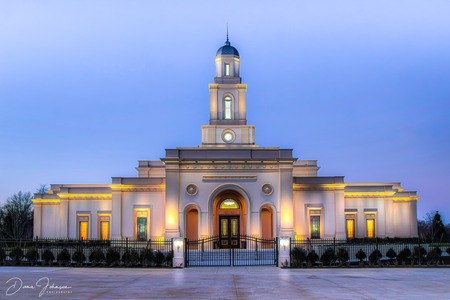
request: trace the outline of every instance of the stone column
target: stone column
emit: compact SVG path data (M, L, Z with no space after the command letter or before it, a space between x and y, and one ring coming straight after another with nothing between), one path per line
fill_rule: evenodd
M173 238L180 237L179 224L179 192L180 186L179 169L178 162L172 163L166 160L166 196L165 219L165 232L164 236L166 240Z
M245 84L240 84L237 86L238 92L238 94L237 95L239 103L238 104L238 119L241 120L245 120L246 122L246 91L247 85Z
M42 217L41 219L42 213L42 204L40 203L33 203L34 207L34 220L33 233L33 237L42 237Z
M292 161L285 162L287 163L280 162L280 194L279 192L280 200L280 218L281 218L280 222L281 226L280 229L279 236L288 236L293 237L294 233L294 229L293 196L292 171L293 169L292 165Z
M57 222L59 223L59 232L58 237L63 238L74 238L70 236L69 235L68 228L69 216L68 212L69 206L69 202L68 198L61 198L60 201L60 205L59 209L60 217Z
M118 239L122 238L122 193L120 189L121 188L117 188L112 190L111 221L111 238L114 239Z
M335 237L338 239L344 239L346 238L345 217L345 213L344 192L344 188L335 190L334 194L335 198Z

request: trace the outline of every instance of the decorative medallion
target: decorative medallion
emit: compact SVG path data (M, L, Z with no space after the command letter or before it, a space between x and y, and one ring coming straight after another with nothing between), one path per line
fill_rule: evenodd
M198 187L194 184L188 184L186 188L186 192L189 196L193 196L197 194L198 192Z
M273 192L273 186L270 184L264 184L262 187L262 192L266 195L271 195Z
M227 129L223 131L222 136L222 140L226 143L233 143L236 137L234 131L230 129Z

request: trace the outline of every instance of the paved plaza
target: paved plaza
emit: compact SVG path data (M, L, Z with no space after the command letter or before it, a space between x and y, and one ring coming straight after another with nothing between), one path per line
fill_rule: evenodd
M179 269L138 269L116 268L72 268L38 267L9 267L1 266L0 271L0 299L38 299L73 299L278 299L446 299L450 299L450 268L352 268L308 269L282 269L275 267L207 267Z

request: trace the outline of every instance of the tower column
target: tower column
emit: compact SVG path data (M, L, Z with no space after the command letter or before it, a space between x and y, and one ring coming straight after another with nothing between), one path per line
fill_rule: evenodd
M218 118L218 84L209 84L210 96L210 121L213 120L217 120Z

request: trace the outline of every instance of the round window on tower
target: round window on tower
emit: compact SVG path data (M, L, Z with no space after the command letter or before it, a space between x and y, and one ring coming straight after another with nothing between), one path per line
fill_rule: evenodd
M228 129L226 130L224 130L222 134L222 140L226 143L230 143L234 142L235 138L235 134L232 130Z

